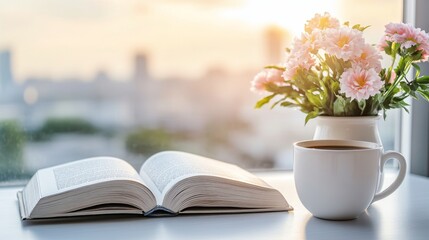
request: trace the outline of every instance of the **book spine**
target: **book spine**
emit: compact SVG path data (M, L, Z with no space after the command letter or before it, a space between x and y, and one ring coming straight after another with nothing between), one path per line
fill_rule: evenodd
M159 205L158 205L149 211L144 213L144 216L153 217L170 216L177 216L175 215L179 214L169 209Z

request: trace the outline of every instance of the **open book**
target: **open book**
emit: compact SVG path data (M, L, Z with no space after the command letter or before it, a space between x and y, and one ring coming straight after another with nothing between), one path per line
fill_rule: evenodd
M285 211L292 209L281 193L254 175L234 165L183 152L165 151L154 155L145 161L139 173L125 161L110 157L95 157L39 170L31 179L24 189L18 193L19 206L22 219L31 219L105 214L117 214L170 215L192 213L223 213Z

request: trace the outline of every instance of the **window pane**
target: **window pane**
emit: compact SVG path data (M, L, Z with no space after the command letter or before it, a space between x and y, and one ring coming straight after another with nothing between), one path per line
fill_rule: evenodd
M283 50L302 30L306 20L315 14L327 11L341 20L372 26L364 33L368 42L377 43L387 23L401 21L402 1L339 0L321 1L300 0L264 1L243 0L201 1L193 0L127 1L48 1L4 1L0 2L0 126L0 181L27 179L38 169L74 160L101 155L110 155L127 160L136 168L140 167L145 158L156 152L169 149L186 151L234 163L246 168L277 168L290 169L292 165L292 142L313 138L314 120L304 127L304 114L292 109L256 110L252 108L259 97L249 91L251 78L265 65L282 61ZM383 125L381 131L386 150L393 148L395 118L393 113Z

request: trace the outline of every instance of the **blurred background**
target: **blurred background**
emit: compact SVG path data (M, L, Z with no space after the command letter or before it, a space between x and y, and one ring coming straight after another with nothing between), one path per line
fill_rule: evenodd
M125 159L138 170L148 156L162 150L177 150L186 151L230 162L249 169L269 168L292 169L292 142L313 138L314 120L304 127L304 114L294 109L253 109L255 102L261 97L250 92L250 80L265 65L280 63L284 57L283 50L303 29L305 22L315 14L327 11L342 22L349 21L353 24L372 25L365 33L366 42L377 44L387 23L402 21L402 0L331 0L325 1L297 0L158 0L103 0L40 0L36 1L0 1L0 182L28 179L37 169L89 157L107 155ZM380 121L380 130L385 149L394 149L398 112L388 112L387 121Z

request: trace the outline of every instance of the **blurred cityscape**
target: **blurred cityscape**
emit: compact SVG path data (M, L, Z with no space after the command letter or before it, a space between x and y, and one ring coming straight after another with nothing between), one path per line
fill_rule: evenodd
M55 79L31 77L19 82L13 76L13 53L10 49L0 50L0 129L1 171L10 173L7 177L32 174L37 169L83 158L104 155L115 156L126 160L138 169L146 158L158 151L171 149L191 152L234 163L247 168L270 168L275 167L292 168L291 143L299 139L310 138L313 131L312 126L303 127L303 116L297 111L290 110L274 111L253 109L254 103L261 96L256 96L249 91L250 81L259 68L233 73L215 67L207 70L206 74L198 79L154 79L148 69L149 58L143 53L136 53L133 61L134 65L132 79L113 79L106 70L99 70L92 79ZM282 30L272 27L265 32L267 44L267 60L280 63L285 34Z

